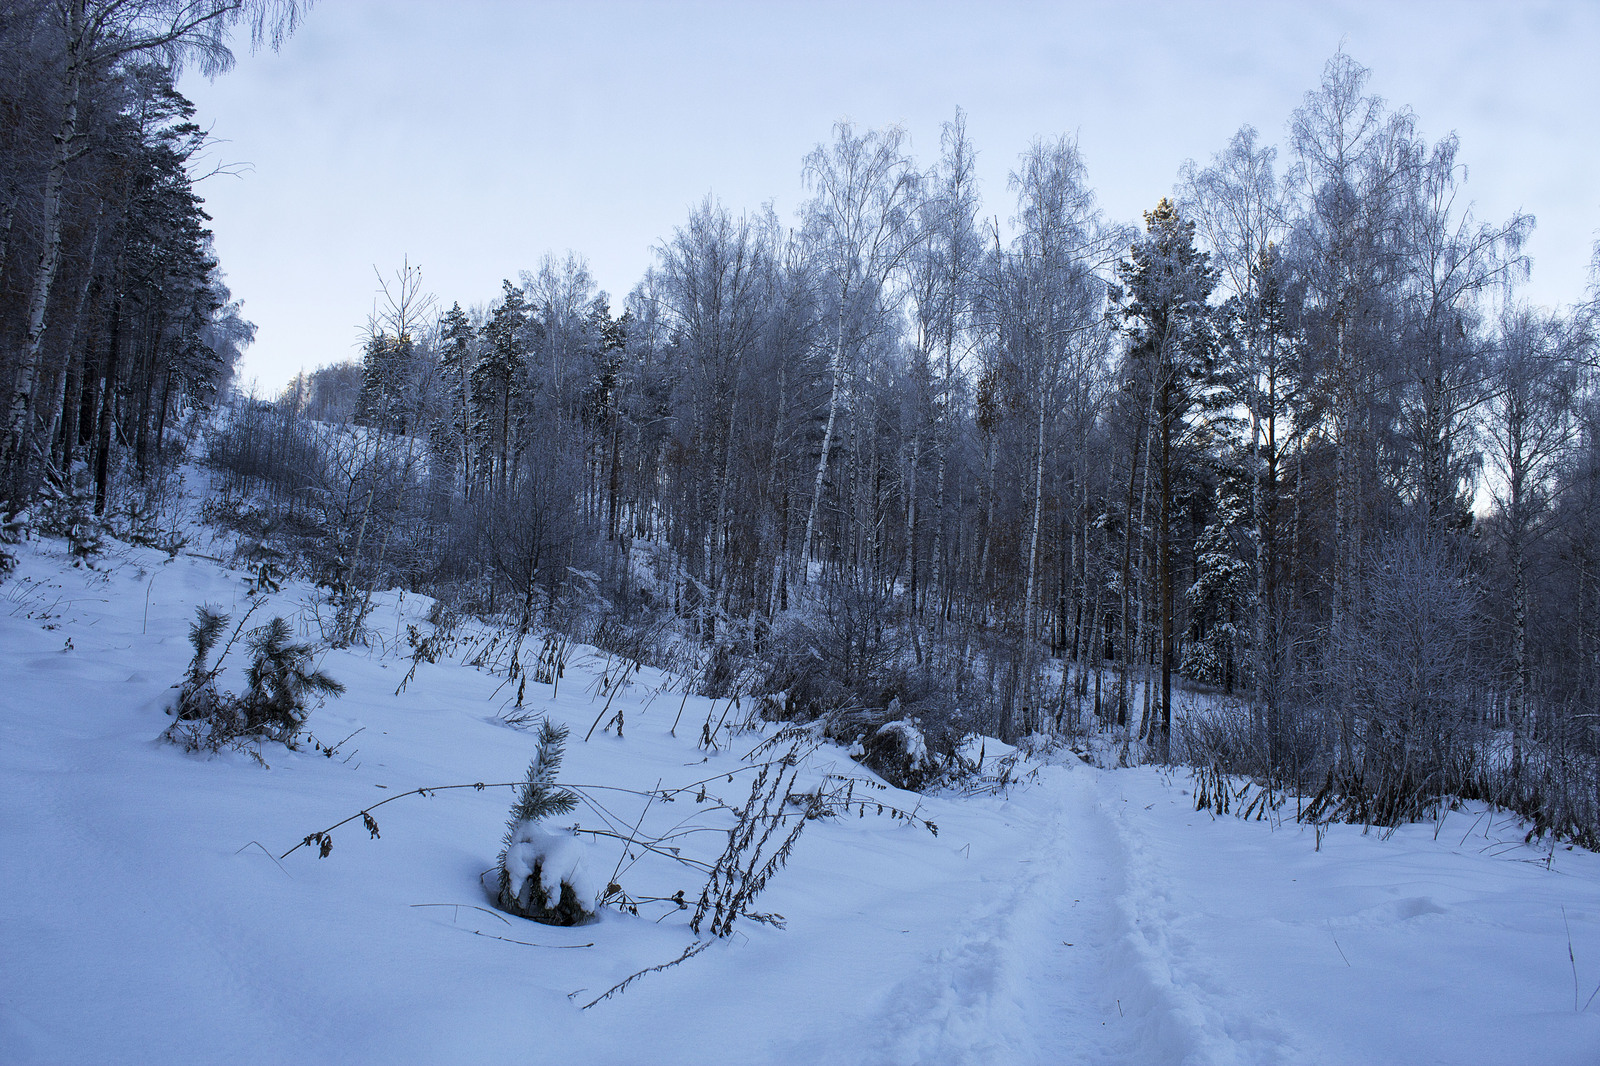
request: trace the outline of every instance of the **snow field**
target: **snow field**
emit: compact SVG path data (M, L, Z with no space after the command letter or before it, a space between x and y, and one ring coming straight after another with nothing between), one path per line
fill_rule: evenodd
M1003 797L870 793L939 824L940 834L885 817L817 819L755 908L787 916L786 930L742 920L731 938L587 1011L578 1008L632 973L677 957L693 940L684 911L650 904L569 930L541 926L485 909L512 789L460 789L375 808L380 840L354 822L335 830L327 860L308 847L277 859L305 835L417 786L521 781L536 739L497 720L514 693L501 678L448 661L421 665L402 694L406 623L425 628L426 599L377 596L375 648L329 653L318 664L349 690L313 713L308 726L336 755L264 747L265 770L244 754L193 757L155 739L169 721L162 710L191 655L186 633L197 602L237 612L247 603L242 577L204 559L121 548L96 571L73 569L53 544L32 544L0 592L0 1063L673 1063L1540 1064L1587 1066L1600 1061L1600 972L1600 856L1523 846L1520 825L1476 809L1388 836L1337 826L1320 841L1288 820L1278 826L1194 813L1186 776L1147 769L1101 773L1066 754ZM737 807L749 793L743 754L772 731L722 738L722 752L695 745L710 702L690 697L675 738L668 733L682 696L647 668L617 698L627 730L581 740L601 708L599 653L579 650L555 694L529 682L526 703L573 730L559 778L594 801L558 823L687 831L674 843L708 863L721 852L731 818L682 796L670 804L592 786L648 789L716 778L706 790ZM575 837L597 882L613 875L632 895L698 895L701 877L659 857L624 858L619 840ZM313 589L288 584L250 623L283 613L307 633ZM833 773L866 776L839 748L823 747L803 766L798 789ZM239 688L238 662L221 685Z

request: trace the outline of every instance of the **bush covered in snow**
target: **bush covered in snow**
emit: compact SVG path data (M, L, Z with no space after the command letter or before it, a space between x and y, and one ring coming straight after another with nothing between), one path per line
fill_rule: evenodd
M908 717L891 719L875 729L859 745L860 755L858 760L898 787L916 791L928 786L939 776L941 763L930 751L928 741L917 719ZM898 711L898 700L891 706Z

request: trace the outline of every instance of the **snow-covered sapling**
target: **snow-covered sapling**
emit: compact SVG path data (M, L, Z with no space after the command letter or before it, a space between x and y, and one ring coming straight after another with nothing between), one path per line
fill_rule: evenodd
M180 687L177 712L179 718L188 719L208 717L213 713L219 698L215 685L215 678L220 666L220 658L216 665L208 665L207 661L228 621L228 616L214 611L206 606L196 606L196 621L191 624L189 638L194 651L187 675Z
M555 784L569 730L545 720L541 725L536 752L510 814L499 860L499 907L512 913L551 925L573 925L593 919L596 893L584 865L584 850L578 838L571 833L549 832L539 825L543 819L568 813L576 807L577 796Z

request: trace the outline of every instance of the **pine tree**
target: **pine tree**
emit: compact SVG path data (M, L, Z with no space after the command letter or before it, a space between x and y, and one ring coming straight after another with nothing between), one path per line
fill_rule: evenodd
M527 329L529 309L523 290L504 280L502 298L482 328L483 352L470 377L474 440L478 450L477 470L479 477L498 490L506 487L513 450L513 429L518 399L526 374L528 347Z
M472 404L473 347L474 331L460 305L457 301L439 322L439 362L446 388L446 415L444 423L435 429L439 455L447 455L457 463L465 491L470 495L472 482L470 451Z
M1187 416L1202 399L1215 355L1215 335L1207 300L1217 280L1208 255L1194 247L1194 223L1183 220L1170 200L1163 198L1154 210L1145 214L1146 235L1132 246L1129 259L1119 264L1117 274L1126 288L1121 300L1121 316L1132 341L1128 361L1144 368L1159 451L1154 457L1158 472L1158 590L1161 625L1161 696L1155 729L1158 750L1164 759L1168 752L1171 721L1171 676L1174 664L1173 573L1171 533L1173 502L1173 448L1187 428Z
M398 338L384 333L373 333L363 351L361 390L357 410L357 422L385 432L407 432L405 395L411 374L414 351L412 339L408 336Z
M208 666L207 661L229 619L228 614L220 614L201 604L196 609L196 621L191 623L189 639L194 652L188 671L180 688L175 716L181 720L207 719L214 715L221 701L215 685L216 666Z
M269 624L251 632L248 645L254 657L246 675L247 689L242 699L249 729L288 743L306 721L308 700L316 696L343 694L344 685L312 667L313 646L306 643L293 643L290 624L281 617L274 617Z

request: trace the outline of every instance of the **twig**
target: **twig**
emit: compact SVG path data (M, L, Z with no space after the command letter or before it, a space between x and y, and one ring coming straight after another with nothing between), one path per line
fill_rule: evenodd
M558 945L540 944L487 933L476 929L463 931L488 938L524 946L551 949L575 949L593 947L594 943ZM409 904L412 908L449 907L457 909L464 906L490 915L509 925L513 924L502 915L478 905L452 903Z
M455 789L472 788L478 791L501 787L516 788L521 786L523 782L503 782L491 783L478 782L417 788L386 798L346 818L323 830L309 835L278 858L285 858L300 848L316 843L323 845L322 857L326 857L331 848L331 839L327 834L359 818L367 819L369 832L377 835L370 815L371 811L390 802L414 795L430 795L435 792Z
M1563 904L1561 908L1566 935L1569 958L1571 964L1574 984L1574 1012L1580 1011L1579 1002L1580 991L1579 980L1576 967L1575 955L1570 930L1570 923Z
M699 860L683 856L674 849L663 848L650 843L607 830L576 828L575 833L610 837L630 843L664 857L672 859L684 865L691 866L708 872L714 869L712 865Z
M614 884L621 870L624 859L629 858L629 848L633 843L640 827L654 799L653 793L645 804L622 849L612 874L608 880L608 884ZM656 789L660 789L660 779L658 778Z
M590 740L595 729L608 712L618 692L628 683L626 679L627 675L626 666L624 666L624 671L610 687L608 697L600 713L586 734L584 739L586 743ZM607 668L608 674L610 665L608 660Z
M408 905L414 908L449 907L457 909L464 906L493 916L508 926L512 923L500 913L478 905L454 903L425 903Z
M526 946L556 950L563 949L576 949L589 948L595 946L593 942L579 944L559 945L540 944L518 940L511 938L485 933L479 930L468 930L473 934L505 942Z
M252 840L235 852L236 855L241 853L249 847L253 845L259 849L271 859L286 876L292 878L288 871L276 857L262 845L258 841Z
M715 940L698 940L693 943L678 957L665 963L636 972L617 984L600 996L584 1005L582 1009L586 1010L621 992L638 979L649 974L659 972L686 961L702 952L713 944Z
M686 678L679 710L672 726L668 734L675 737L676 728L679 723L689 695L691 686L688 684ZM711 701L714 705L715 700Z
M1347 957L1343 951L1337 940L1333 935L1330 928L1330 937L1335 945L1346 965L1353 968Z

